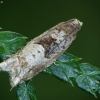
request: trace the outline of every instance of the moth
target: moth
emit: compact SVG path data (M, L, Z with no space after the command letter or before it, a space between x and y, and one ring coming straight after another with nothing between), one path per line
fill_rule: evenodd
M10 82L12 87L14 87L19 84L25 81L30 79L37 74L42 71L56 61L56 60L69 46L76 37L77 32L79 31L82 25L82 21L81 23L78 19L71 19L71 20L64 22L60 23L52 28L48 30L42 34L35 38L29 42L28 42L26 46L23 47L23 48L6 60L4 62L0 63L0 70L3 71L7 71L9 73L10 77Z

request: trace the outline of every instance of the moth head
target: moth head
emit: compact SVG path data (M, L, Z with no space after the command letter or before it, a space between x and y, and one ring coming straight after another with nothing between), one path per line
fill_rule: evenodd
M66 25L70 25L69 26L78 30L80 30L81 26L82 28L83 23L79 21L80 20L73 18L75 19L72 19L68 21L65 22Z
M59 25L60 27L59 28L66 32L66 36L67 35L73 34L71 35L76 36L76 33L80 30L83 23L79 21L80 20L73 18L75 19L68 20L70 21L62 22L63 23Z

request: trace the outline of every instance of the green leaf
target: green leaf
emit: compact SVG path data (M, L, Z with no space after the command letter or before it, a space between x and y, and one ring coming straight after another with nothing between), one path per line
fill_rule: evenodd
M73 85L72 81L74 80L79 87L85 90L90 93L96 97L96 94L94 93L98 92L100 95L100 69L91 65L87 63L81 63L77 62L81 59L77 57L65 52L65 53L60 56L55 63L51 65L51 66L47 68L42 72L47 73L48 73L55 76L59 79L65 81L63 82L67 82Z
M75 62L80 60L81 59L77 57L65 52L65 53L60 56L54 64L53 64L42 72L51 74L64 81L72 84L73 87L72 79L71 81L71 79L75 78L80 72L80 70L78 62Z
M80 68L82 72L82 74L77 76L76 78L76 82L79 87L89 92L95 96L96 98L96 94L94 93L98 92L99 94L100 90L100 69L91 65L87 63L81 63L80 66Z
M77 62L81 60L82 58L77 57L69 53L65 52L57 59L61 62L64 62L75 61Z
M56 67L53 63L53 65L51 65L49 69L52 74L58 78L59 78L64 81L72 84L73 85L72 81L70 80L76 77L78 75L79 71L79 66L77 62L71 61L69 62L64 63L56 62Z
M4 60L8 58L9 56L13 54L18 50L24 45L26 44L26 39L25 41L26 37L24 36L22 36L22 35L15 32L7 31L0 31L0 58L2 58Z
M37 100L35 89L31 83L30 81L27 81L23 83L18 86L17 87L17 91L18 99L21 100Z

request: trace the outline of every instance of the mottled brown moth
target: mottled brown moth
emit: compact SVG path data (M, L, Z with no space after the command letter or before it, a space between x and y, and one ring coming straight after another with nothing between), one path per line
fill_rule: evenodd
M39 36L35 38L29 42L27 43L28 44L16 53L6 60L4 62L0 63L0 70L5 71L6 71L10 74L10 78L11 86L13 87L29 79L30 79L37 74L42 71L56 61L56 60L69 46L75 38L76 36L77 31L81 28L82 24L83 23L76 19L73 19L68 21L60 23L52 28L48 30Z

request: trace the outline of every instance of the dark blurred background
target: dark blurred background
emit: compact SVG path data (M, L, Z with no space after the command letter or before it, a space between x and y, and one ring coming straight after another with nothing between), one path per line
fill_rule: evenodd
M57 24L63 21L66 21L73 18L76 18L83 22L83 26L81 30L78 34L76 39L68 49L67 51L72 54L77 56L83 58L82 62L87 62L95 66L100 67L100 61L99 63L100 57L100 1L98 0L0 0L0 27L2 27L4 31L12 31L17 32L23 35L28 37L29 39L30 40ZM100 95L97 94L98 98L96 99L95 97L88 93L82 90L75 85L75 87L73 87L69 84L63 82L50 75L43 74L39 74L33 78L33 83L36 88L37 92L38 100L56 100L54 99L61 100L98 100L100 99ZM0 100L17 100L16 93L16 88L14 88L11 92L10 89L11 87L9 81L9 77L7 73L1 71L0 76Z

